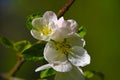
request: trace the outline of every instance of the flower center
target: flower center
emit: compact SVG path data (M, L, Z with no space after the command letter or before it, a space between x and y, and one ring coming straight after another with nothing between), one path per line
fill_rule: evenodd
M72 48L71 47L67 42L67 39L64 39L64 40L60 42L55 42L57 41L51 40L54 42L56 50L61 54L63 54L68 55L69 51L71 51Z
M45 26L46 27L43 27L42 31L41 31L43 35L47 36L47 35L51 33L52 31L50 28Z
M42 28L39 27L34 29L41 33L41 35L47 36L48 35L53 31L47 26L43 26Z

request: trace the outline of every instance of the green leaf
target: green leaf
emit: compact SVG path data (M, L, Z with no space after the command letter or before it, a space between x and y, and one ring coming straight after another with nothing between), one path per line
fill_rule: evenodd
M41 42L36 44L35 44L30 47L30 48L25 50L22 54L23 57L28 61L36 61L44 59L43 58L43 52L46 42Z
M95 78L95 76L96 76L102 80L104 80L104 74L102 72L92 71L86 71L85 70L84 75L87 79L91 78Z
M27 27L30 31L33 27L32 24L32 20L35 18L37 18L41 17L41 13L34 13L36 14L29 15L27 18L26 25L27 23Z
M25 40L17 42L14 44L14 46L16 51L21 52L21 53L27 49L31 47L31 43L29 41Z
M47 69L41 72L40 77L40 78L44 78L52 76L56 74L56 71L52 68L48 68L50 69Z
M10 48L14 48L14 46L13 41L12 41L5 37L0 36L0 43L4 45L6 47Z
M84 74L85 77L88 78L92 78L94 75L94 73L90 71L85 71Z
M81 26L78 30L78 34L82 37L84 37L86 35L87 29L83 26Z

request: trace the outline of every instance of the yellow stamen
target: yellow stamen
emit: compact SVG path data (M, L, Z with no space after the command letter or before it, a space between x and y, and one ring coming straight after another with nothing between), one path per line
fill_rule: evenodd
M67 55L69 52L69 50L70 52L72 48L71 47L67 42L65 38L64 40L60 42L57 42L53 40L51 41L54 42L56 50L61 54L63 54Z
M42 33L42 34L46 36L52 32L53 31L49 28L45 26L44 28L43 26Z
M49 35L52 31L48 26L44 26L41 28L39 27L34 29L39 32L43 35L45 36Z

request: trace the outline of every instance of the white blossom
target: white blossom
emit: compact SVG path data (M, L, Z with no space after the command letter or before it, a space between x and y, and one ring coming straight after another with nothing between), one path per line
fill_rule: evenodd
M37 39L40 40L49 41L51 35L53 34L57 27L56 23L57 21L57 17L55 13L51 11L48 11L44 13L43 17L33 19L32 22L33 29L31 31L32 36Z
M37 39L41 40L45 40L48 41L44 49L44 52L43 52L45 60L48 61L48 64L46 64L37 68L35 71L40 71L48 68L52 68L57 71L57 76L56 74L55 80L84 80L84 79L81 68L79 67L83 67L89 64L90 64L90 57L86 50L84 48L85 44L85 40L76 33L78 24L77 23L76 21L71 19L72 20L64 20L64 18L62 17L59 19L57 19L56 15L52 12L46 12L43 16L43 18L37 18L34 20L33 21L33 25L35 29L34 28L31 32L33 36ZM38 28L41 30L39 31L35 30ZM47 23L47 27L46 25Z
M67 72L71 70L73 66L77 66L76 67L80 66L82 67L88 65L90 62L90 57L87 52L83 47L84 47L85 43L84 39L79 36L75 31L75 29L77 25L76 26L74 25L73 24L74 21L68 22L70 21L63 21L62 25L60 26L59 27L55 32L55 33L50 40L46 45L44 51L44 57L49 63L46 68L49 67L49 68L51 67L57 71L60 72ZM38 71L43 70L44 69L40 67L35 70Z

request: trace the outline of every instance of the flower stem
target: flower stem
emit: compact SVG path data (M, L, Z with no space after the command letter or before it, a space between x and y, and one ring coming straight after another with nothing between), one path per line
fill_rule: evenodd
M68 2L59 10L57 14L58 18L59 18L64 15L67 10L68 12L68 10L72 4L73 4L75 0L68 0Z

